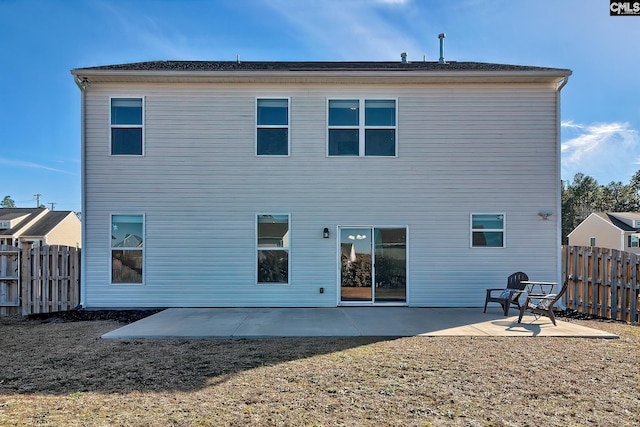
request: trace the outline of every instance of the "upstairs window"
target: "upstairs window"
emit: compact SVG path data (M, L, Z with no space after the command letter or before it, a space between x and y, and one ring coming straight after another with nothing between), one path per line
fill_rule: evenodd
M359 100L329 100L328 125L329 123L328 136L328 150L329 156L360 156L360 131L359 127L360 123L359 104Z
M396 100L371 100L354 99L350 100L328 100L328 156L396 156L397 151L396 136L397 130L396 121Z
M143 98L111 98L110 122L111 128L111 155L143 155Z
M289 156L289 99L257 99L257 113L256 124L257 122L256 145L257 155L262 156Z
M496 247L500 248L504 247L505 237L505 214L471 214L471 232L472 238L471 247Z

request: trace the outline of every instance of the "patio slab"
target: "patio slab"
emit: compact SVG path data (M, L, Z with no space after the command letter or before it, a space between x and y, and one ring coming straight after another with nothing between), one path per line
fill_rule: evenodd
M481 308L426 308L404 307L335 307L331 308L170 308L141 320L104 334L103 339L217 339L240 338L295 337L387 336L392 337L415 336L479 336L610 338L619 338L616 335L557 319L557 326L553 326L549 318L524 315L521 324L517 324L517 315L504 317L500 308L489 309L483 314Z

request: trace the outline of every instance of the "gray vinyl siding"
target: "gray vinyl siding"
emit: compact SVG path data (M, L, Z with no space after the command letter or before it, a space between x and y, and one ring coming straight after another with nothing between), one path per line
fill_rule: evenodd
M85 177L85 305L89 307L241 306L336 306L338 298L338 226L408 226L408 304L414 306L482 306L486 287L502 286L509 274L520 270L539 280L556 280L558 269L558 177L556 93L552 85L421 85L373 86L321 85L275 86L186 84L93 84L86 93ZM395 98L398 103L397 131L398 157L326 157L326 118L327 98ZM110 215L114 213L140 213L145 215L145 285L110 285ZM290 213L290 268L288 285L256 285L255 220L258 213ZM109 156L109 97L145 96L145 156ZM290 157L255 156L255 97L290 97ZM470 213L506 213L506 248L470 248ZM555 214L545 221L536 214L541 210L551 210ZM330 239L321 238L325 226L331 231Z

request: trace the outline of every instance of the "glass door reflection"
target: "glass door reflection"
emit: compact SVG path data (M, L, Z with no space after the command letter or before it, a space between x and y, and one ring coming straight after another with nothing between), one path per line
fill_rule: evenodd
M340 228L340 252L341 268L340 299L344 302L372 302L373 298L372 285L372 230L369 228Z
M374 241L375 249L374 253L375 273L375 277L374 302L401 303L406 301L406 228L374 228Z

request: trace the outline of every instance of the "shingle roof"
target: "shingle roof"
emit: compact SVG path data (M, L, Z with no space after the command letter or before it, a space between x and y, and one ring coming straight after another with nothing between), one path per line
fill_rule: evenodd
M621 230L627 232L634 232L638 230L629 225L619 220L612 215L608 213L600 212L596 212L595 214L604 220L610 223Z
M3 230L0 230L0 235L12 236L19 231L35 217L42 213L46 208L0 208L0 215L4 218L9 219L19 217L25 215L29 216L12 228Z
M33 225L26 230L23 234L24 237L29 236L44 236L54 229L62 220L72 213L71 211L49 211L45 216L41 218Z
M105 71L291 71L398 71L402 72L413 71L527 71L543 71L558 72L562 74L571 74L570 70L557 68L474 62L461 62L453 61L442 64L433 61L411 62L403 63L399 61L390 62L372 61L353 62L323 61L298 61L294 62L282 61L261 62L251 61L244 62L232 61L151 61L143 62L98 66L76 69L72 71L80 70Z
M1 220L9 221L23 216L27 213L17 213L19 212L6 213L2 211L0 211L0 220Z

